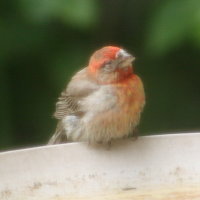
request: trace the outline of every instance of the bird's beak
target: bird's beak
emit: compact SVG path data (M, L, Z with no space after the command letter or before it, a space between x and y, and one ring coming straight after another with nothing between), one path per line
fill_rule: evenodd
M135 59L135 57L134 57L125 51L121 49L117 54L116 57L116 59L118 63L118 67L121 68L128 67L132 65L132 63Z

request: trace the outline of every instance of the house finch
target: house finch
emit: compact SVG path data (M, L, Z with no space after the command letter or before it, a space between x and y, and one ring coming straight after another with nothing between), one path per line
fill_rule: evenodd
M145 103L145 96L142 81L133 71L132 64L134 57L121 48L113 46L106 46L94 52L89 61L89 65L74 75L67 87L61 94L56 105L56 111L54 115L58 122L57 128L49 143L50 144L62 143L66 141L87 141L90 143L109 143L112 139L123 138L133 134L135 129L138 124L140 119L140 115Z

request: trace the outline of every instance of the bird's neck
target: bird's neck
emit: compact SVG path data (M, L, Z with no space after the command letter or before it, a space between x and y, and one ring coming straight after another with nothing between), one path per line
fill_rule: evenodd
M123 81L125 81L130 78L133 74L133 69L131 65L130 67L129 67L118 69L114 72L110 73L100 73L92 74L92 76L94 79L95 80L100 84L112 84L117 83Z

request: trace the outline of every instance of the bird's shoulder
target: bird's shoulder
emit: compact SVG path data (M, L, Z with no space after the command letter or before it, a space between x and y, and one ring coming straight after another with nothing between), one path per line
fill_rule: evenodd
M86 97L98 89L98 85L94 80L90 78L87 72L87 68L84 68L73 76L71 80L67 86L62 92L56 104L56 110L53 116L57 119L62 119L67 115L79 115L83 114L83 112L80 107L79 103L82 98Z

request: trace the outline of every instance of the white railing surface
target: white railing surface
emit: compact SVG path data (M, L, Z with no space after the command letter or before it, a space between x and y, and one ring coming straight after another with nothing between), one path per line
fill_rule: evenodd
M91 146L86 143L72 143L57 145L32 148L0 153L0 200L46 200L97 199L115 200L119 199L150 200L187 200L200 199L200 133L187 133L182 134L172 134L140 137L135 141L130 139L114 141L109 148L105 145L95 145Z

